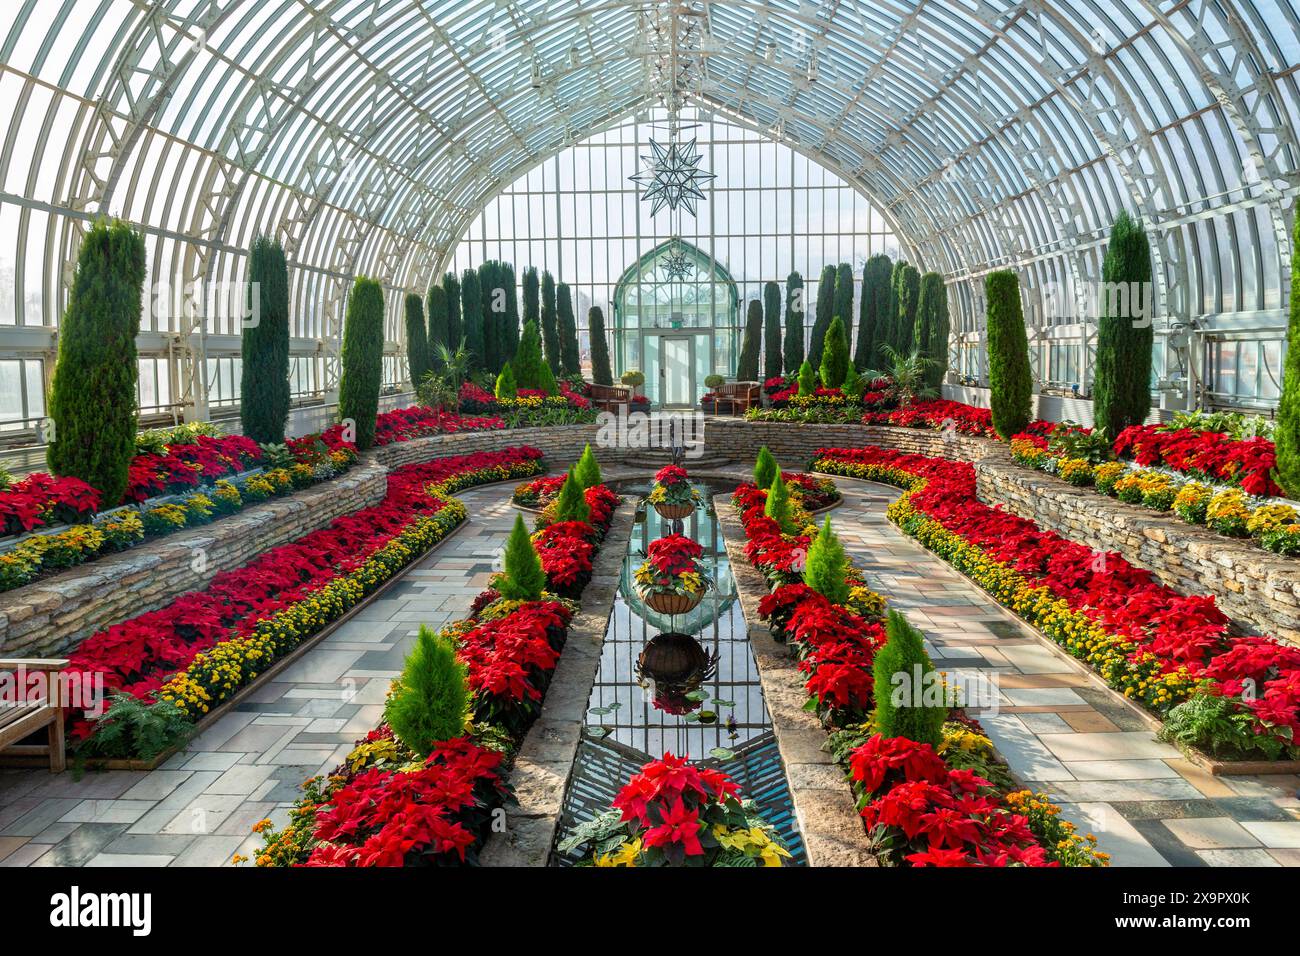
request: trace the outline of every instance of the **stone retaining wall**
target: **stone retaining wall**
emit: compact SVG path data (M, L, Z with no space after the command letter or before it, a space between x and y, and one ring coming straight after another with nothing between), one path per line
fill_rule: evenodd
M401 466L440 457L529 445L541 448L553 468L563 468L577 460L586 442L596 443L596 424L441 435L372 449L347 475L292 495L255 505L203 527L190 529L0 594L0 655L12 657L62 657L95 632L139 614L165 606L183 593L204 587L216 574L246 564L258 555L325 526L344 514L377 504L385 496L388 471ZM615 460L618 453L602 452L602 459Z
M790 423L746 423L741 420L709 419L705 432L706 453L750 461L760 445L766 444L786 468L803 468L817 448L876 445L910 453L974 462L979 498L1097 550L1116 552L1135 565L1151 571L1164 584L1186 594L1211 594L1239 631L1265 633L1300 645L1300 561L1277 556L1247 541L1229 538L1143 507L1120 502L1087 488L1076 488L1059 479L1015 464L1005 446L991 440L924 429L855 425L802 425Z
M361 462L339 478L288 496L257 504L205 526L183 531L119 554L100 559L0 595L0 655L15 657L61 657L90 635L120 621L163 606L185 592L204 587L216 574L241 566L265 551L323 527L343 514L379 503L385 494L388 469L375 462Z

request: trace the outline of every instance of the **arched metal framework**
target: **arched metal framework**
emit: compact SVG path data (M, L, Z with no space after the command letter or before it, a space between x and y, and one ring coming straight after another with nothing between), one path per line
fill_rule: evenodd
M0 289L0 359L50 355L77 243L87 222L104 212L123 216L145 230L152 281L168 290L143 327L141 349L158 361L157 406L205 417L210 380L238 350L237 290L253 233L273 230L290 250L298 391L328 393L336 377L339 327L352 277L375 275L392 291L424 289L484 202L542 158L648 105L698 105L771 133L862 189L890 216L912 259L944 273L952 283L957 349L969 371L979 376L983 275L996 267L1020 269L1044 382L1060 381L1057 346L1074 348L1072 377L1086 386L1091 330L1086 305L1111 221L1122 208L1138 211L1148 223L1157 270L1158 329L1189 327L1190 348L1160 352L1175 401L1246 399L1241 376L1272 359L1261 344L1251 365L1239 343L1278 341L1291 250L1287 227L1300 163L1300 13L1295 0L767 0L760 2L558 0L12 0L0 19L0 94L10 106L0 121L0 268L12 271L12 292ZM390 374L399 376L401 296L389 295ZM1223 361L1235 347L1230 392Z

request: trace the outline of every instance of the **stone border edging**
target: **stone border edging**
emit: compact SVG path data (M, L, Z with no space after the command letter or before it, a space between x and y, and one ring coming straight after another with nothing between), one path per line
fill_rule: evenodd
M720 494L714 498L714 510L724 539L764 697L771 718L800 833L810 866L835 867L875 867L880 864L868 849L868 837L848 782L831 754L822 749L828 736L817 716L803 709L807 696L789 648L775 640L767 627L761 624L757 609L758 603L768 592L765 581L743 554L744 533L730 505L730 495Z
M570 623L564 646L543 700L542 710L526 734L507 777L514 790L514 803L506 806L506 829L490 835L480 854L481 866L544 867L549 862L597 671L639 502L626 498L616 511L593 565L592 577L581 596L579 610Z

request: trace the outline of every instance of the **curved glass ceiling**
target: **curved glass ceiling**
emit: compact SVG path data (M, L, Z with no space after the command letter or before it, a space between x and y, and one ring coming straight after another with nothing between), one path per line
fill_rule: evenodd
M148 332L234 336L238 322L212 289L241 280L245 246L259 228L280 234L294 263L295 334L330 354L351 277L370 273L394 290L425 288L483 203L544 158L642 109L693 105L786 142L860 188L890 218L909 259L952 278L961 334L978 335L982 273L1004 265L1024 269L1026 288L1077 300L1099 273L1099 248L1118 210L1140 212L1152 231L1163 317L1231 330L1277 321L1290 249L1286 223L1297 186L1300 29L1296 0L769 0L765 2L524 0L26 0L7 4L0 32L0 94L11 107L0 120L0 267L14 274L0 302L0 324L27 327L38 346L63 307L65 269L86 220L104 212L122 215L146 230L153 279L181 290L176 306L150 317ZM400 342L399 297L390 295L391 339ZM1046 326L1062 320L1041 308L1033 320Z

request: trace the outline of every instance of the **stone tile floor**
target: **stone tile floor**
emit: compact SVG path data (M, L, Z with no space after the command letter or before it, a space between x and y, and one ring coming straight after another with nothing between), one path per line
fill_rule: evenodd
M953 675L977 672L996 678L996 713L976 714L1013 770L1026 783L1062 804L1064 815L1095 835L1115 866L1300 866L1300 776L1215 777L1185 759L1175 747L1162 743L1093 675L1081 672L975 586L896 529L885 519L885 507L900 493L894 488L837 478L846 500L831 518L853 560L865 571L868 582L925 633L935 665Z
M435 628L465 615L473 598L485 587L516 513L509 503L512 485L502 484L460 493L472 517L449 541L410 570L389 591L193 740L188 748L154 771L87 773L79 781L70 773L54 776L37 770L0 771L0 866L216 866L228 864L235 852L250 857L262 841L250 829L264 817L281 823L305 779L335 768L357 739L380 722L388 682L397 674L421 622Z

